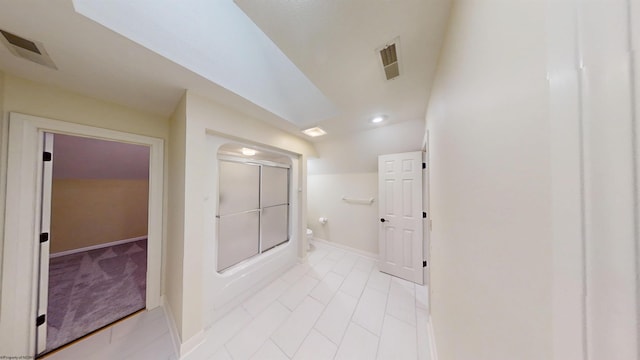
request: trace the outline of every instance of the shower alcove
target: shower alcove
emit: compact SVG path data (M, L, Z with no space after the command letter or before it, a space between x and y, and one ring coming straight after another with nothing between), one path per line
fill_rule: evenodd
M207 139L209 160L207 170L208 195L205 199L206 235L204 257L205 271L203 279L206 316L209 325L274 279L298 260L299 232L299 164L297 156L280 150L243 142L209 134Z

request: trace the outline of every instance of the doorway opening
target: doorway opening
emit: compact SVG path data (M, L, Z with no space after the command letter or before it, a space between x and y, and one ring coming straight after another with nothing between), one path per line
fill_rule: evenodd
M52 155L43 164L42 198L51 200L43 202L42 223L46 224L49 217L48 235L48 247L41 247L41 286L47 286L47 291L40 290L39 309L46 309L46 332L38 331L38 354L45 354L145 308L146 304L147 256L150 146L60 134L44 133L45 149L52 149ZM51 177L47 176L47 166L51 166ZM43 352L41 343L47 343ZM48 261L48 269L42 269Z
M141 145L149 147L149 173L147 243L146 310L151 310L161 305L161 278L164 194L164 140L157 138L11 112L9 118L6 195L6 207L13 209L5 214L4 237L2 264L2 278L0 296L0 347L7 353L25 354L34 358L46 348L46 311L46 297L41 296L42 291L48 291L48 284L38 281L49 277L38 276L43 271L48 271L49 256L45 257L47 264L43 266L40 255L41 248L50 244L43 232L43 225L49 226L42 215L49 199L42 198L44 185L52 183L43 181L46 176L43 163L49 150L43 140L45 133L70 134L91 138ZM52 170L46 171L52 177Z

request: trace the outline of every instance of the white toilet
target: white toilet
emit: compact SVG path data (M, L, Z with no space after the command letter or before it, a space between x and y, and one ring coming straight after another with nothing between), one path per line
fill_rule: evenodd
M313 232L311 229L307 228L306 232L307 244L307 251L311 251L313 250L312 247L311 240L313 240Z

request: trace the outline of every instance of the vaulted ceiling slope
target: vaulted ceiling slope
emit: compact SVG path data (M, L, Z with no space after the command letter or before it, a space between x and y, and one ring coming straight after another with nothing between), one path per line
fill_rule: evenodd
M58 69L52 69L15 56L4 46L0 46L0 70L8 73L163 115L170 115L186 88L295 134L308 125L320 125L329 131L328 138L370 128L367 119L376 114L386 114L389 123L413 120L424 117L428 93L445 27L450 0L356 0L348 1L326 0L291 1L279 0L216 0L186 0L178 2L151 1L41 0L18 1L0 0L0 28L44 45ZM389 41L398 38L401 76L393 80L385 80L377 49ZM202 33L192 43L186 40L190 33L180 33L181 28ZM147 32L131 33L131 19ZM170 4L182 6L180 10L168 8ZM112 24L106 22L104 16L111 16ZM118 4L123 7L102 8ZM84 11L88 18L75 11Z
M450 5L450 0L307 0L303 1L279 0L235 0L240 7L279 47L340 109L339 115L318 124L330 134L346 134L364 130L377 126L411 120L424 119L429 93L446 27ZM398 44L397 49L400 65L400 76L392 80L386 80L378 50L395 40ZM375 115L384 115L388 120L379 125L373 125L369 122Z

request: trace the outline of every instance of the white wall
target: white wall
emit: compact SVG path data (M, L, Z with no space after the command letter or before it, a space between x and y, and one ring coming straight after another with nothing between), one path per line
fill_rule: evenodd
M178 172L171 191L185 191L174 197L170 195L171 205L169 209L171 246L171 241L177 241L174 246L182 248L182 254L177 256L174 263L167 261L178 273L170 276L171 269L167 270L167 290L182 345L179 350L183 354L198 344L202 337L203 331L219 314L221 299L231 292L238 294L237 289L225 288L223 279L216 277L214 263L209 261L214 254L209 251L214 243L213 233L215 218L212 205L216 200L217 190L211 180L215 175L215 163L216 151L211 149L208 139L213 135L245 143L254 144L273 149L278 149L300 159L300 166L295 176L300 180L297 193L297 212L292 244L297 247L293 256L289 260L289 265L294 263L296 258L305 256L304 247L302 230L306 227L306 184L302 175L306 173L305 164L307 155L315 155L315 150L310 143L199 95L187 91L184 109L180 107L172 119L170 150L170 166ZM218 309L210 309L215 304Z
M551 208L549 154L549 124L547 120L547 99L544 1L462 0L455 2L427 114L430 143L432 243L431 252L431 309L439 358L447 360L468 360L551 359Z
M421 150L424 131L424 120L416 120L383 126L373 126L370 130L344 137L316 143L316 147L319 157L309 160L308 226L314 231L314 237L373 254L378 254L378 186L377 163L378 155ZM371 205L348 204L341 200L343 196L368 199L372 197L377 200ZM320 225L317 219L321 216L329 218L327 225Z
M371 129L361 132L330 140L317 142L315 146L319 156L309 160L309 175L324 174L357 173L366 173L377 172L378 155L415 151L421 150L425 126L422 118L388 125L383 124L376 126L372 124Z
M186 138L186 93L176 108L169 121L170 131L167 148L168 168L168 179L170 188L167 194L168 212L166 217L167 221L166 252L164 253L166 265L163 269L165 277L166 299L169 310L175 322L179 336L182 336L181 329L183 314L183 293L182 280L184 276L184 216L185 160Z
M637 91L638 57L634 56L640 36L637 23L640 7L637 1L564 1L546 0L514 2L502 0L457 1L426 116L431 141L432 279L432 316L440 359L638 359L638 215L638 174L637 107L640 99Z
M637 359L639 355L638 330L638 259L635 252L638 240L637 205L633 202L638 190L638 180L634 178L634 134L637 130L637 115L633 113L638 84L633 77L640 70L637 56L632 53L637 48L638 28L633 29L629 20L638 20L628 10L640 11L636 1L610 0L605 2L584 0L578 2L574 12L578 17L566 17L575 21L578 55L574 60L574 67L580 69L578 85L572 88L581 95L578 119L581 126L583 207L584 270L586 345L588 359Z
M378 195L378 177L376 172L362 173L323 174L308 176L308 227L314 231L314 237L336 243L374 255L378 254L378 205L377 201L370 205L348 203L341 200L343 196L362 199L373 197L377 199ZM330 220L324 225L318 221L319 217L326 217Z

